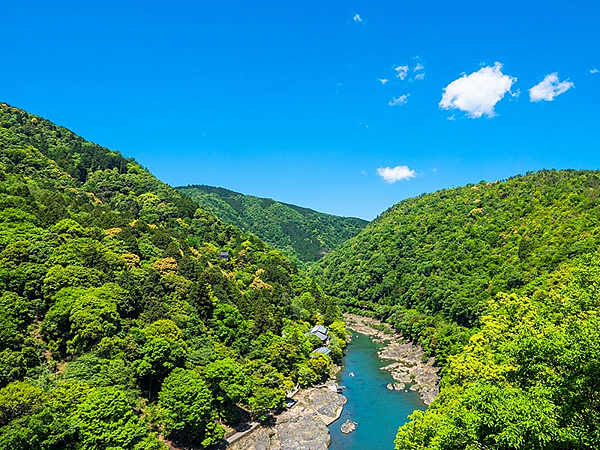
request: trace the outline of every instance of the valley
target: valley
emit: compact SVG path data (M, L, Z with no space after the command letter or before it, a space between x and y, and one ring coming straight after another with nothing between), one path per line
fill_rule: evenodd
M598 369L600 258L600 172L592 170L542 170L504 180L448 189L401 201L369 224L206 186L175 189L162 182L132 159L88 141L47 120L3 103L0 111L0 449L57 450L211 448L251 423L264 424L252 431L254 444L240 438L231 448L300 449L316 445L340 449L378 448L451 450L477 448L596 448L600 446ZM344 360L337 382L346 386L347 406L336 392L323 408L319 386L331 379ZM299 389L301 402L286 410L286 397ZM339 427L348 420L357 429L344 436Z

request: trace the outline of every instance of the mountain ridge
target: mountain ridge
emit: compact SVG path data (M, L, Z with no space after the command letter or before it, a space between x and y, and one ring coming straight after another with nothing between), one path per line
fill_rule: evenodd
M600 447L600 388L597 377L600 360L598 348L600 324L600 170L541 170L494 183L482 182L407 199L390 208L358 234L310 268L328 292L339 297L346 310L387 321L406 338L420 344L442 368L439 397L424 412L416 411L398 431L395 450L466 450L477 448L516 450L527 449L595 449Z
M188 195L201 205L229 223L237 226L246 231L250 231L301 263L311 262L317 260L363 228L368 222L362 219L349 217L342 217L319 212L312 209L277 201L272 199L243 194L224 188L202 185L177 186L179 191Z

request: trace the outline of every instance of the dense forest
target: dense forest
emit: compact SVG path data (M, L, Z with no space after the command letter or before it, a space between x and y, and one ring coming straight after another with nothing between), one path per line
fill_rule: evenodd
M328 376L331 359L340 361L345 335L337 304L278 250L274 250L253 235L226 224L185 195L159 181L131 159L87 141L64 128L6 104L0 107L0 449L164 449L163 439L205 447L221 441L227 428L249 418L261 419L282 406L286 393L296 385L310 385ZM321 342L305 333L314 323L324 323L331 329L331 357L311 353Z
M300 264L315 261L358 233L368 222L362 219L342 217L317 212L313 210L279 202L270 199L241 194L227 189L198 185L177 188L182 192L193 198L204 208L212 212L224 222L235 226L245 231L252 232L269 244L281 250L288 256Z
M600 253L596 252L564 264L551 274L541 276L519 292L497 294L487 302L486 312L480 319L480 327L473 335L464 350L451 358L444 369L439 396L426 411L413 413L411 420L401 428L396 439L395 450L523 449L600 449Z
M599 333L600 281L600 173L595 171L540 171L500 182L471 185L420 196L395 205L357 235L312 268L329 293L339 295L347 310L389 321L399 331L420 344L442 364L441 394L426 412L417 412L399 432L395 449L549 449L600 448L600 337Z

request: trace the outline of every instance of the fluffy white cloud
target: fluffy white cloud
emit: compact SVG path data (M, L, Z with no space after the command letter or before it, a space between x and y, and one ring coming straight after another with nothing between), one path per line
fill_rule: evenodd
M421 72L417 74L413 77L413 80L423 80L425 77L425 72Z
M589 72L591 74L595 74L600 73L600 70L596 68L592 68L594 69L590 69Z
M502 64L497 62L492 66L488 66L484 67L479 70L468 75L464 75L446 86L440 102L439 107L443 109L457 109L463 111L471 118L479 118L485 115L492 118L495 114L494 107L504 96L511 88L517 79L502 73Z
M410 68L406 65L402 66L398 66L393 69L397 72L397 75L396 76L402 80L404 80L407 76L409 69Z
M529 91L531 102L548 101L553 101L557 96L562 94L575 86L573 82L567 81L560 81L556 72L546 76L541 82L534 86Z
M417 72L416 71L424 70L424 65L419 62L418 62L413 70L413 71Z
M388 102L388 106L400 106L406 104L409 96L411 94L405 94L395 98L394 98Z
M362 23L363 21L359 14L355 14L353 17L353 20L356 22Z
M389 79L381 78L378 79L381 84L384 85L389 82Z
M405 165L402 165L391 168L391 167L377 168L377 174L381 177L387 182L391 184L398 181L411 179L417 177L416 172Z

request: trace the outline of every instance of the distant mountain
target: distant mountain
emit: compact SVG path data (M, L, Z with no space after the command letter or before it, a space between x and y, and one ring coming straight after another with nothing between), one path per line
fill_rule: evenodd
M265 198L247 195L221 188L202 185L190 185L176 189L188 195L202 206L225 222L255 234L268 243L281 250L294 259L306 262L318 260L324 255L355 235L369 223L362 219L335 216Z

